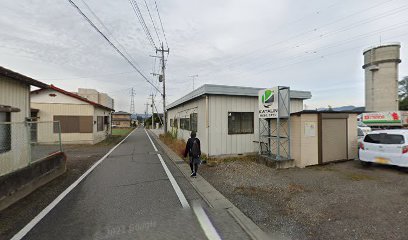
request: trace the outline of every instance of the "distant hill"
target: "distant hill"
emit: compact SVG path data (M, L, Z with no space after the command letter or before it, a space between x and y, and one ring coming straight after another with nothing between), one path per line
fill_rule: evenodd
M145 117L147 118L149 118L153 115L149 114L146 114L146 116L143 112L143 114L135 113L137 114L132 114L132 119L144 119Z
M364 107L356 107L352 105L350 105L348 106L335 107L331 109L334 111L360 111L364 109ZM319 108L316 110L321 111L327 111L330 109L328 108Z

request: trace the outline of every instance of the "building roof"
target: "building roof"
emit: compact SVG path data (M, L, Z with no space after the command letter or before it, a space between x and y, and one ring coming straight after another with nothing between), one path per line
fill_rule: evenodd
M112 113L112 115L130 115L132 114L127 112L121 111L116 112Z
M257 88L237 86L217 85L210 84L206 84L189 93L183 97L168 105L165 109L170 109L204 95L218 95L237 96L241 96L258 97L258 92L265 88ZM299 91L291 90L290 95L291 99L309 99L312 97L311 92L307 91Z
M351 111L335 111L325 110L321 111L315 110L301 110L303 111L292 113L291 114L291 115L306 114L327 114L325 113L334 114L360 114L360 112L357 112L353 110Z
M129 118L112 118L112 121L130 121L133 119Z
M48 88L49 86L49 85L39 81L26 76L10 70L0 66L0 76L11 78L18 81L26 84L35 86L41 88Z
M68 96L75 98L79 100L87 103L96 107L97 107L111 111L113 111L115 110L97 103L89 100L74 93L69 92L55 86L51 84L50 86L49 84L49 89L51 89L61 93ZM31 92L32 93L36 93L41 91L45 89L39 89Z

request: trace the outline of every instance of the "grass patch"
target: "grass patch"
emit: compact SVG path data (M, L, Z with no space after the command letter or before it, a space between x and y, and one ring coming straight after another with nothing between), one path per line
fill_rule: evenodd
M134 128L114 128L116 129L112 129L112 135L108 135L106 139L96 144L96 145L103 146L115 145L117 144L129 134L133 129Z
M115 136L125 136L129 134L133 129L134 128L113 128L112 131L112 135Z
M171 149L179 156L182 158L183 158L184 153L186 145L186 142L183 140L178 139L168 132L169 133L161 134L159 135L160 140L164 143Z

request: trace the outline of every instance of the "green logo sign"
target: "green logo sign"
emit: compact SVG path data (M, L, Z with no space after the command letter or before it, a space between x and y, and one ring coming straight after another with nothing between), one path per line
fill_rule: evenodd
M261 99L264 106L264 107L269 108L270 106L274 101L274 91L269 89L268 89L264 91L264 94L263 94Z

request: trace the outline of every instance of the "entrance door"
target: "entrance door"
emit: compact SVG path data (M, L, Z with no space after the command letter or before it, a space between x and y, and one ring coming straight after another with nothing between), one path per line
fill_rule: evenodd
M347 142L347 118L339 119L330 118L326 119L322 119L322 162L325 163L342 160L349 159L347 154L348 150Z

